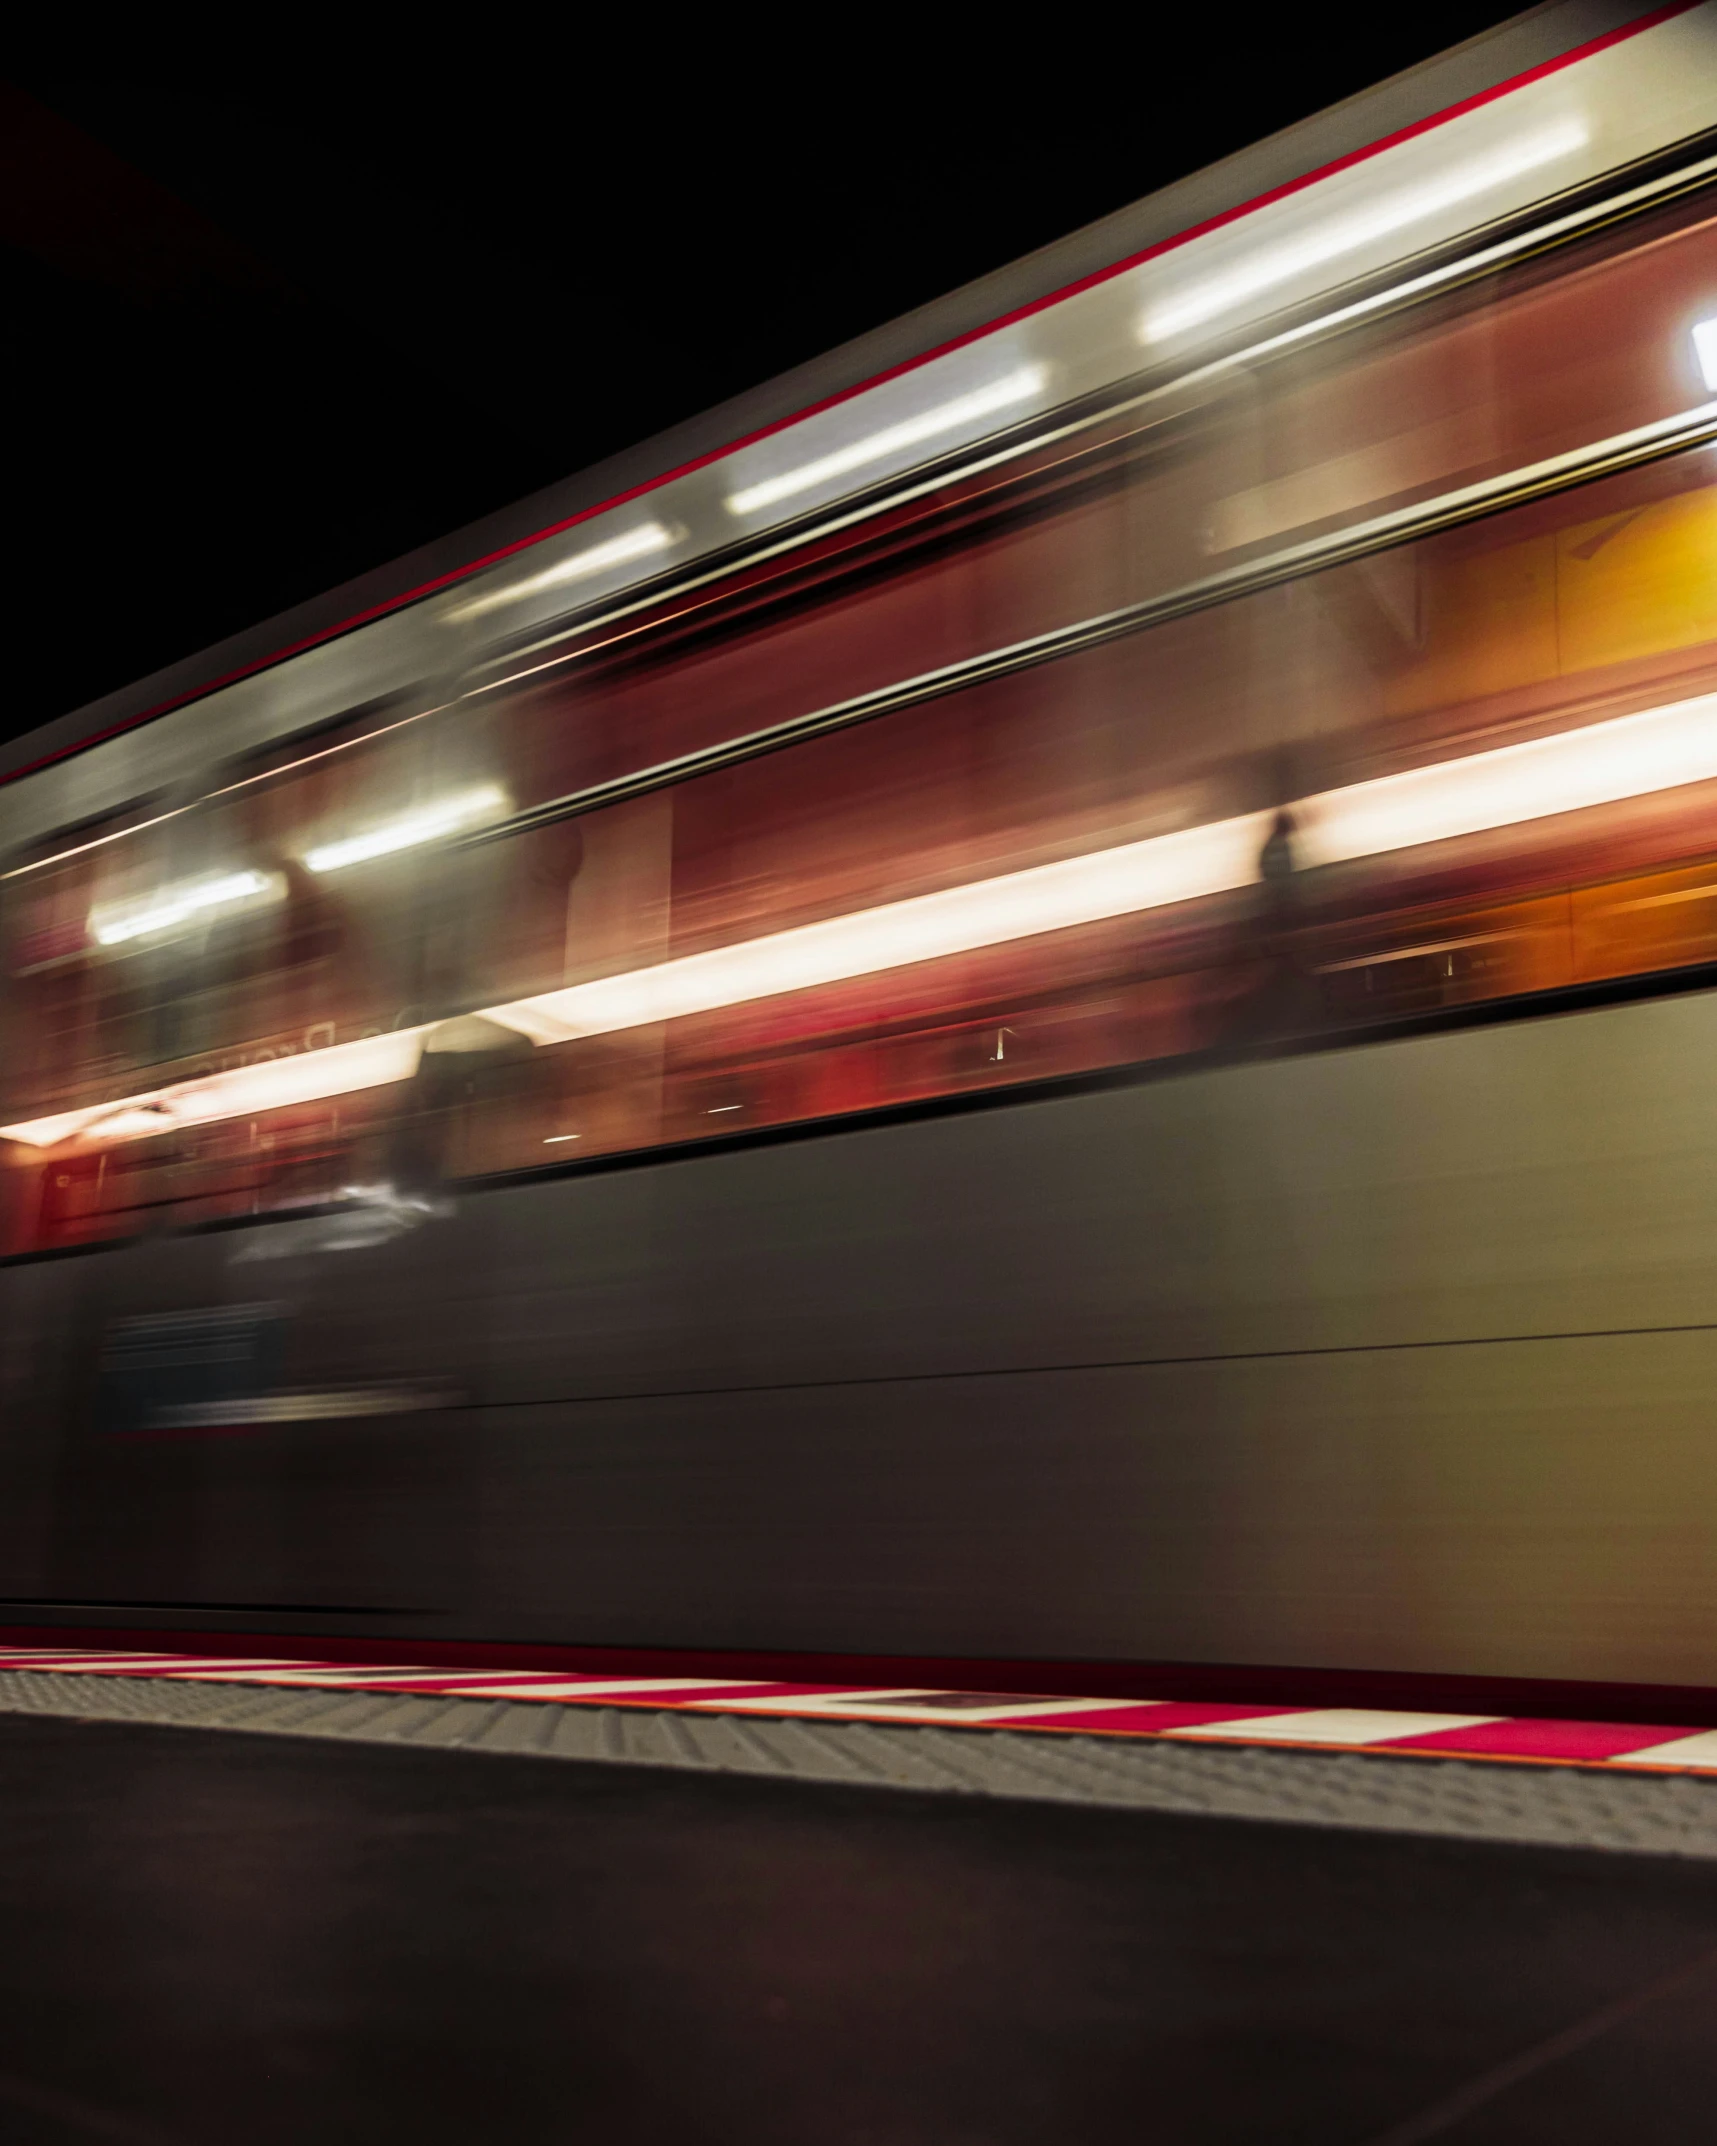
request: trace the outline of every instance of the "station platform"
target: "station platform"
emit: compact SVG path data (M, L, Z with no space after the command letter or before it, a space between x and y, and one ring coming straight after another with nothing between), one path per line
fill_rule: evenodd
M1707 2135L1717 1988L1717 1781L1693 1772L1084 1731L972 1722L983 1706L863 1718L594 1691L580 1702L319 1682L310 1666L109 1663L0 1669L0 2129L9 2146L380 2146L595 2137L638 2146L1086 2146L1316 2141L1322 2146L1652 2145Z
M1717 1775L1717 1728L1365 1708L1128 1700L913 1688L865 1688L826 1683L443 1668L288 1657L177 1654L129 1650L0 1648L0 1670L417 1695L578 1706L609 1706L786 1718L912 1723L1094 1736L1404 1753L1565 1765L1608 1765Z
M1717 1730L1682 1726L1343 1707L1129 1700L670 1675L653 1676L323 1660L302 1653L262 1656L88 1647L0 1646L0 1711L700 1771L1457 1837L1717 1859Z

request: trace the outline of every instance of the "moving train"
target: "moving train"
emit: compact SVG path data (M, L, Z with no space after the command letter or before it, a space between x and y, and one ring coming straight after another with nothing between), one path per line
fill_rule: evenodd
M1673 1710L1717 1686L1717 7L1599 8L1559 0L473 531L22 741L0 760L0 1622L15 1628L288 1635L363 1649L555 1648L564 1660L863 1661L897 1684L930 1663L1035 1689L1464 1690L1608 1685Z

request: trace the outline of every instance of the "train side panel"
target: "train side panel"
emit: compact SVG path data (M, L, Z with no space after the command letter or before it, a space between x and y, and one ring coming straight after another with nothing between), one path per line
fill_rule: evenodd
M1144 1084L478 1192L389 1244L321 1250L299 1220L180 1236L0 1270L6 1411L0 1593L15 1604L201 1610L202 1618L362 1633L653 1646L1309 1666L1717 1684L1717 1118L1710 1101L1717 995L1691 995L1171 1075ZM137 1379L204 1399L138 1416Z

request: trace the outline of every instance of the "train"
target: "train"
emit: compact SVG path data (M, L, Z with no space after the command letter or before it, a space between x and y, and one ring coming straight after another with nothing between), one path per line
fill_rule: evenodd
M836 1664L1039 1690L1642 1693L1669 1720L1717 1690L1717 9L1553 3L445 543L22 740L0 756L0 1624L19 1631L275 1637L416 1660L511 1647L562 1660Z

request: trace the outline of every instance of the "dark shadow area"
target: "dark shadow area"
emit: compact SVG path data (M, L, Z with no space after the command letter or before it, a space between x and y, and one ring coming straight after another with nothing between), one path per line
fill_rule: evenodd
M1717 1871L1697 1864L574 1765L8 1718L0 1723L0 1805L10 1851L0 1872L0 2109L16 2146L105 2139L159 2146L561 2138L833 2146L1089 2146L1108 2140L1343 2142L1680 2140L1701 2135L1717 1987Z

